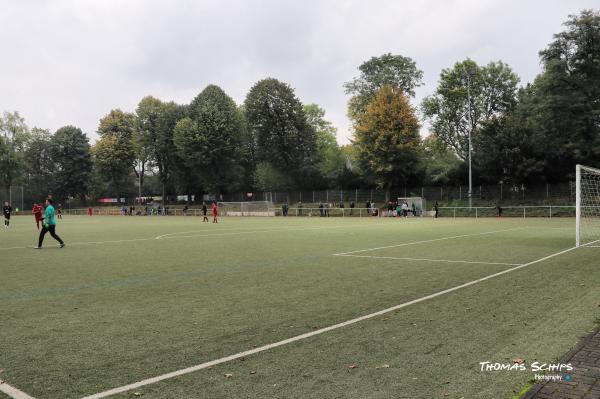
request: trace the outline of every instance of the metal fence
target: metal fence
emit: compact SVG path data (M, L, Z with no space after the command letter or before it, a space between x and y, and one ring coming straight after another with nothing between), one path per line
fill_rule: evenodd
M382 205L386 200L389 192L389 199L401 197L423 197L427 202L429 210L437 200L441 206L465 206L468 201L468 190L467 186L445 187L405 187L395 188L388 191L379 189L341 189L261 192L255 193L250 197L244 192L218 195L219 201L270 201L276 203L282 203L286 202L292 205L301 203L306 206L317 206L321 203L336 205L343 203L348 207L352 201L356 207L364 207L367 201ZM472 196L474 206L483 207L501 204L508 205L551 205L574 204L575 200L575 186L574 182L559 184L545 184L533 186L510 186L502 184L492 185L480 185L474 186ZM35 187L23 186L4 187L0 188L0 202L10 201L14 208L31 209L33 203L38 203L44 199ZM97 204L93 199L85 204L78 200L59 199L65 209ZM135 197L127 198L126 205L135 205Z

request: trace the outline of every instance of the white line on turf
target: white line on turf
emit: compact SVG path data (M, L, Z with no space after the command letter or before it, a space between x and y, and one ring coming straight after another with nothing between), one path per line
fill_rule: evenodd
M475 233L444 237L419 241L414 241L403 243L380 247L364 249L346 252L333 254L334 256L338 256L377 250L391 248L413 245L432 242L452 239L468 237L485 235L498 233L518 230L530 228L526 226L527 227L522 227L491 231L479 233Z
M11 386L4 382L5 381L0 380L0 392L2 392L14 399L34 399L34 398L16 388Z
M566 253L577 248L573 247L568 249L555 253L522 265L511 268L444 290L376 312L303 334L270 344L246 351L186 368L143 380L130 384L81 398L84 399L99 399L176 377L187 374L251 355L302 340L347 326L403 308L459 290L511 272L549 259Z
M350 257L363 258L386 259L397 260L420 261L434 262L451 263L479 264L496 265L518 266L522 264L509 263L495 262L476 261L456 260L434 259L417 258L401 257L375 256L363 255L342 254L340 255L333 255L336 256Z

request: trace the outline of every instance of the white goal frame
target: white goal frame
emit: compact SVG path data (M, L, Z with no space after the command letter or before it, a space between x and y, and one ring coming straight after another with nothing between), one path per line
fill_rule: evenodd
M582 165L576 165L576 247L585 246L600 246L600 168L598 169ZM595 237L593 236L591 241L586 240L586 233L582 234L582 226L593 222L585 222L586 218L598 218L598 230ZM583 174L596 175L599 185L598 187L592 186L592 191L590 192L590 184L582 184ZM596 202L588 203L589 197L596 196ZM593 228L593 226L588 227Z

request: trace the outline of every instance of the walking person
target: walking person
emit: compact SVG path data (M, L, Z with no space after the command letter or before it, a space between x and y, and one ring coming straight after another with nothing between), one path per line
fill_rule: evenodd
M61 249L65 246L64 242L56 233L55 209L53 205L53 200L49 198L45 201L46 206L46 210L45 210L43 227L40 233L37 247L34 248L38 249L42 249L43 240L46 233L49 232L52 237L59 242Z
M438 219L436 218L438 218L438 214L439 208L438 203L436 200L434 207L434 213L435 211L434 218Z
M34 204L32 211L32 213L34 216L36 224L38 231L40 228L40 223L43 219L42 215L44 210L42 206L38 204Z
M62 204L59 203L57 209L57 213L58 219L62 219Z
M213 223L218 223L218 206L216 202L214 202L212 203L213 219Z

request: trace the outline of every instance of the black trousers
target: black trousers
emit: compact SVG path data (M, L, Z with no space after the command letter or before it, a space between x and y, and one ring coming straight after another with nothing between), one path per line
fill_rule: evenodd
M38 246L41 247L44 239L45 234L50 231L50 235L61 244L63 244L64 243L62 239L57 235L55 231L56 227L55 225L50 225L46 228L44 226L40 232Z

